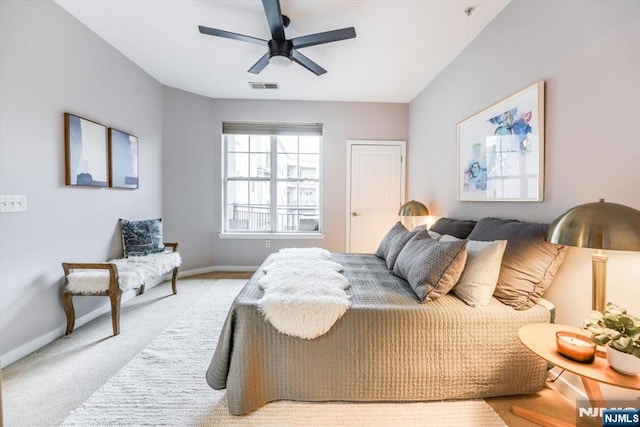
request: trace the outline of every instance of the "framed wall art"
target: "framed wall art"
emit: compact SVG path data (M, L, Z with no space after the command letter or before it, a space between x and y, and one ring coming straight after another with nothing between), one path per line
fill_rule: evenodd
M107 174L107 136L106 127L97 123L69 113L65 113L65 184L72 186L106 187L108 179Z
M138 137L109 127L108 133L109 149L109 186L116 188L138 189Z
M457 124L458 163L457 167L458 183L458 201L543 201L544 155L544 81L538 81Z

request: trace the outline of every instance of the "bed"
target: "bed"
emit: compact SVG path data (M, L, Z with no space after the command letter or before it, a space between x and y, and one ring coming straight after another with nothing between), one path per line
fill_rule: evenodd
M344 266L344 273L350 284L351 307L324 335L308 340L282 334L267 321L257 307L262 294L258 281L263 272L261 267L237 296L229 312L206 375L207 382L213 389L225 389L230 413L238 416L256 410L266 403L279 400L318 401L417 401L473 398L532 393L542 389L545 379L546 363L525 348L517 338L517 330L525 324L552 322L554 313L551 304L542 299L526 310L516 310L493 297L486 307L470 307L451 292L427 303L421 303L406 281L390 272L385 260L374 255L333 253L330 258Z

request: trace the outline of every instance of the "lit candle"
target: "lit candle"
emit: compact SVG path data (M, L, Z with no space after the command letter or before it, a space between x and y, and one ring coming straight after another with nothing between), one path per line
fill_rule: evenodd
M559 338L573 345L578 346L586 347L590 347L590 343L589 343L577 338L569 336L560 336Z
M588 363L593 362L596 350L596 343L590 338L586 336L569 332L560 331L556 333L556 339L557 349L560 354L571 359L579 362Z

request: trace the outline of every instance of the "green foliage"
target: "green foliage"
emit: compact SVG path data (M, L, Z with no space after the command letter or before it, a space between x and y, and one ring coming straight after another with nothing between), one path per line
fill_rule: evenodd
M640 318L627 313L625 309L612 303L608 303L604 313L596 311L592 311L587 319L585 319L585 326L592 334L595 341L601 345L608 345L622 352L634 355L640 359Z

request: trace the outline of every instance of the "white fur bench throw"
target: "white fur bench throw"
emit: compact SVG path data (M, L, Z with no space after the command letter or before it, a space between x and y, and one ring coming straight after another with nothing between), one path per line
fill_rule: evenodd
M138 288L150 280L161 276L172 271L176 267L181 266L181 258L178 252L163 252L141 256L133 256L128 258L114 259L108 262L114 264L118 267L119 286L122 291L126 291L130 289ZM91 294L97 292L106 292L109 288L109 270L82 270L74 270L67 275L67 285L65 289L70 293Z
M307 249L284 249L273 255L262 268L264 274L258 282L265 293L259 302L259 308L269 322L282 333L307 339L312 339L325 334L350 306L350 298L346 291L349 286L348 280L341 272L344 268L339 264L330 260L330 253L324 249L309 248Z

